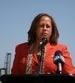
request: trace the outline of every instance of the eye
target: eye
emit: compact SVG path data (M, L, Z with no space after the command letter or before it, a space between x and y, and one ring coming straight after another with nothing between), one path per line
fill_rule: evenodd
M39 25L40 28L43 28L45 26L43 25Z
M50 25L46 25L47 28L51 28L51 26Z

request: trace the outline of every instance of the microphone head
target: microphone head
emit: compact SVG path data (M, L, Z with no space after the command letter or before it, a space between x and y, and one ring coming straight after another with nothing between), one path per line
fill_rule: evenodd
M55 52L55 56L58 56L56 55L61 56L62 54L63 53L59 50L58 50Z
M44 47L47 43L47 38L42 38L41 42L39 43L38 47L39 51L41 48L45 48Z
M64 64L65 61L62 53L60 50L57 50L54 55L54 62L57 66L58 64L59 63Z
M42 38L42 45L46 45L47 43L47 38Z

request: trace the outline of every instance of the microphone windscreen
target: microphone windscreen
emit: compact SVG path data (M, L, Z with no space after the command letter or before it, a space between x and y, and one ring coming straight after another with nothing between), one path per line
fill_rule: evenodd
M46 45L47 43L47 38L42 38L42 45Z
M54 62L57 66L58 63L64 64L65 61L62 53L60 50L57 50L54 55Z

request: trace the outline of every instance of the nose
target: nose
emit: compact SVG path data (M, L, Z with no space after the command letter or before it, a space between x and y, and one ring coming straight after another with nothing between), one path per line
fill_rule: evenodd
M43 28L45 31L47 28L45 24Z

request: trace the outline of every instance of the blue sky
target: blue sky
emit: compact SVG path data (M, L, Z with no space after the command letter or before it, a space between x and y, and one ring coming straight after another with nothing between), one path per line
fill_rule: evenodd
M10 53L12 54L11 59L11 67L13 62L15 51L15 46L20 43L22 43L26 41L27 41L27 35L28 37L27 33L30 27L32 21L34 17L38 14L42 12L45 12L53 16L57 24L58 28L60 34L59 41L60 42L66 45L67 45L69 51L71 55L73 62L74 66L75 64L75 38L74 36L75 30L74 26L75 28L75 0L0 0L0 67L4 67L4 64L6 53Z

